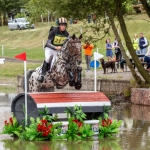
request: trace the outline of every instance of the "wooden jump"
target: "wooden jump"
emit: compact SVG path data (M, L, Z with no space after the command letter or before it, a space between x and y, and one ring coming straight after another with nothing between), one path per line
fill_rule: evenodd
M73 92L45 92L31 93L27 93L27 110L28 118L31 117L35 117L39 116L38 110L42 110L43 112L45 105L49 110L49 114L60 113L64 113L64 112L66 109L66 107L70 107L72 110L75 105L82 106L83 112L88 113L103 113L103 107L106 106L106 107L111 106L110 100L102 93L101 92L81 91L82 92L77 91ZM23 108L25 107L25 95L26 94L22 93L18 95L13 99L11 107L11 110L14 114L19 122L21 123L21 122L24 118Z

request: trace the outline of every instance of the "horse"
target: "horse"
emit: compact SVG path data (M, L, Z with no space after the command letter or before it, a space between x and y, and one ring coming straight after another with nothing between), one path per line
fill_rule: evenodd
M74 33L74 35L70 37L69 37L65 40L63 45L60 51L58 51L56 60L51 71L48 70L45 75L43 83L41 83L38 81L38 77L39 79L41 73L42 65L35 69L36 70L31 70L27 71L27 88L28 92L49 92L53 90L55 86L57 89L61 89L64 88L69 82L69 84L72 88L74 86L77 90L81 89L82 85L81 76L82 68L80 65L82 61L82 48L81 41L82 35L81 35L77 38Z

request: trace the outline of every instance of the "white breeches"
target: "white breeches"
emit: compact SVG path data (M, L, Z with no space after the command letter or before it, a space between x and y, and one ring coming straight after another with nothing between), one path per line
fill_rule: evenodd
M51 62L50 71L51 69L52 68L54 63L56 59L57 54L57 50L54 50L50 48L46 47L45 50L45 60L48 64L50 61L50 57L53 56L53 58Z

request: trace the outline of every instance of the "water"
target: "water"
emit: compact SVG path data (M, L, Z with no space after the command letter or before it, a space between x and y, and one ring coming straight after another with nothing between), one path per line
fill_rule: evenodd
M19 139L15 139L11 137L8 135L0 135L0 150L150 150L150 107L148 106L129 105L125 105L121 104L122 105L118 105L112 106L113 110L110 114L111 118L114 119L123 120L123 124L120 128L120 133L114 138L110 140L108 139L98 140L97 137L93 138L92 140L82 141L68 141L64 140L56 141L24 141ZM8 94L4 93L0 93L0 132L1 132L4 125L4 121L9 119L11 115L11 103L13 99L17 94L10 93Z

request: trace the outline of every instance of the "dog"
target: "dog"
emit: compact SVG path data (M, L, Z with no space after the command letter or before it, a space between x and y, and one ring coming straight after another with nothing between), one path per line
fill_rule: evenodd
M116 65L115 66L115 61L111 61L105 62L104 59L100 59L101 64L104 71L104 74L106 74L106 68L110 68L109 67L113 70L112 71L111 73L115 72L113 73L117 72Z

